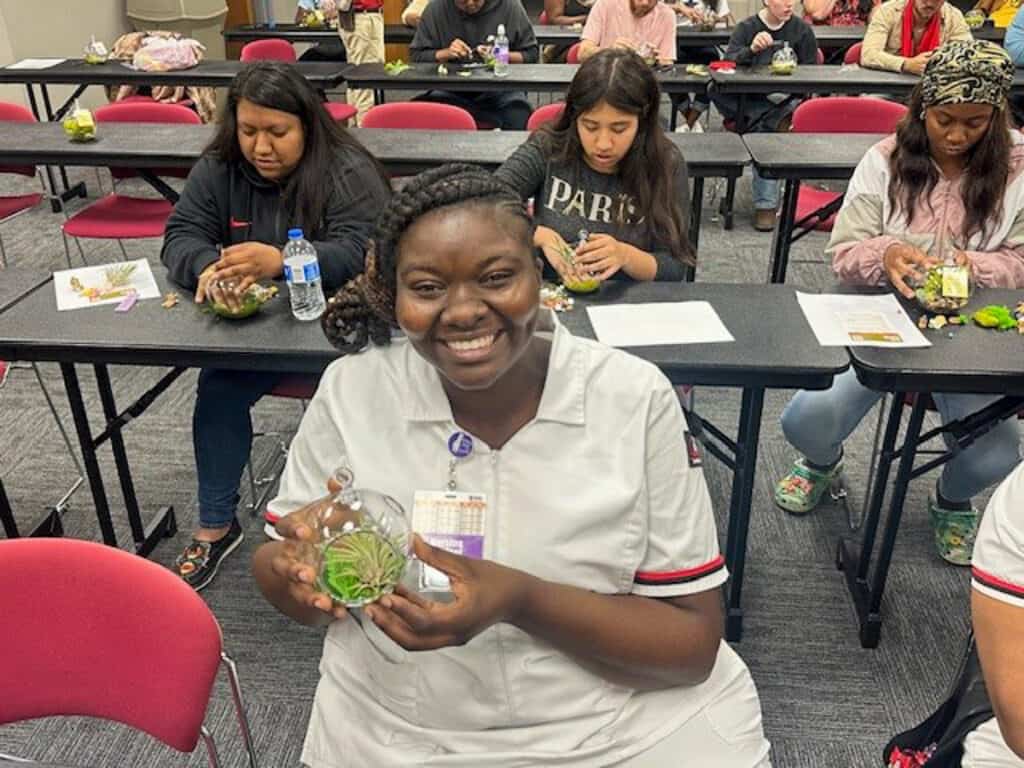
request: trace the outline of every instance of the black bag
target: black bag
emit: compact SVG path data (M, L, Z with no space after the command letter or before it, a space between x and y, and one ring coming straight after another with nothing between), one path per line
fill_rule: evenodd
M934 754L923 764L925 768L960 768L963 754L963 742L967 734L995 715L987 693L972 631L968 636L966 651L959 667L950 696L938 708L934 713L918 726L895 736L883 750L884 765L891 766L891 754L897 746L902 752L924 750L936 744Z

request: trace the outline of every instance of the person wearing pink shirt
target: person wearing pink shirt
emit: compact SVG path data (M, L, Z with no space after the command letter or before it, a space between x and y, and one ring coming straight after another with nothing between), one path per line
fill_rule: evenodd
M579 57L582 62L604 48L624 48L634 50L647 60L655 60L660 65L669 65L677 61L675 13L659 0L597 0L591 10L581 36Z

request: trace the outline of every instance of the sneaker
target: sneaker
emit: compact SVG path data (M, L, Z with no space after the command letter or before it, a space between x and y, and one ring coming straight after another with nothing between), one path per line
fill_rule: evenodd
M227 534L215 542L192 540L175 562L175 569L179 576L197 592L208 586L215 576L222 561L239 546L244 537L237 518L233 521Z
M684 118L677 123L675 130L676 133L691 133L691 128L686 122Z
M691 133L701 134L705 132L702 123L698 118L690 128Z
M789 473L776 484L774 491L774 500L777 506L794 515L804 515L812 511L819 503L823 494L829 489L833 481L842 472L842 461L839 462L829 470L817 470L809 466L804 458L799 458L793 465Z
M777 214L776 209L755 209L754 221L753 225L755 230L763 232L769 232L774 230L776 222Z
M974 544L980 521L980 513L973 507L969 510L952 510L940 507L934 497L930 497L928 505L930 518L934 534L934 541L940 557L951 564L959 566L970 566L972 558Z

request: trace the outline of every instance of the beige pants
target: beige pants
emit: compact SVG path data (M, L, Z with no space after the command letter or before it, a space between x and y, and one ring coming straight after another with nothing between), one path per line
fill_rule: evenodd
M346 50L348 62L352 64L377 63L385 63L384 32L383 12L360 12L354 14L354 29L350 32L339 27L339 33ZM373 91L368 89L347 89L346 101L357 109L356 125L361 124L365 114L374 104Z
M964 744L964 756L961 764L963 768L1024 768L1024 760L1015 756L1001 735L996 719L992 718L979 726L965 737Z

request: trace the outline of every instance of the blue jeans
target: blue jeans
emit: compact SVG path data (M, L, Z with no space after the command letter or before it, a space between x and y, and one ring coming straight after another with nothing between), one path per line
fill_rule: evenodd
M471 113L476 120L494 125L503 130L526 130L528 120L533 110L524 92L509 91L505 92L459 93L441 90L432 90L414 97L413 101L425 101L449 104L460 107Z
M242 474L249 459L252 441L251 407L277 384L284 374L275 372L239 371L214 369L204 369L200 372L193 418L193 438L198 480L199 526L205 528L219 528L229 525L235 517Z
M789 117L799 104L795 99L780 107L762 96L747 96L744 101L744 111L745 123L754 125L748 132L776 132L781 122ZM778 206L779 198L779 180L761 178L755 167L752 171L752 193L754 208L775 210ZM709 94L712 101L725 119L736 121L739 114L739 98L735 95L723 95L711 90Z
M858 381L854 370L850 369L834 379L832 388L822 391L799 391L785 408L781 420L783 431L788 441L813 464L824 466L837 462L841 455L843 442L883 394L867 388ZM1020 432L1016 418L1011 418L1000 423L944 465L938 486L942 496L952 502L966 502L986 488L1004 479L1020 460ZM936 394L931 395L944 424L971 414L998 399L991 396L964 394Z

